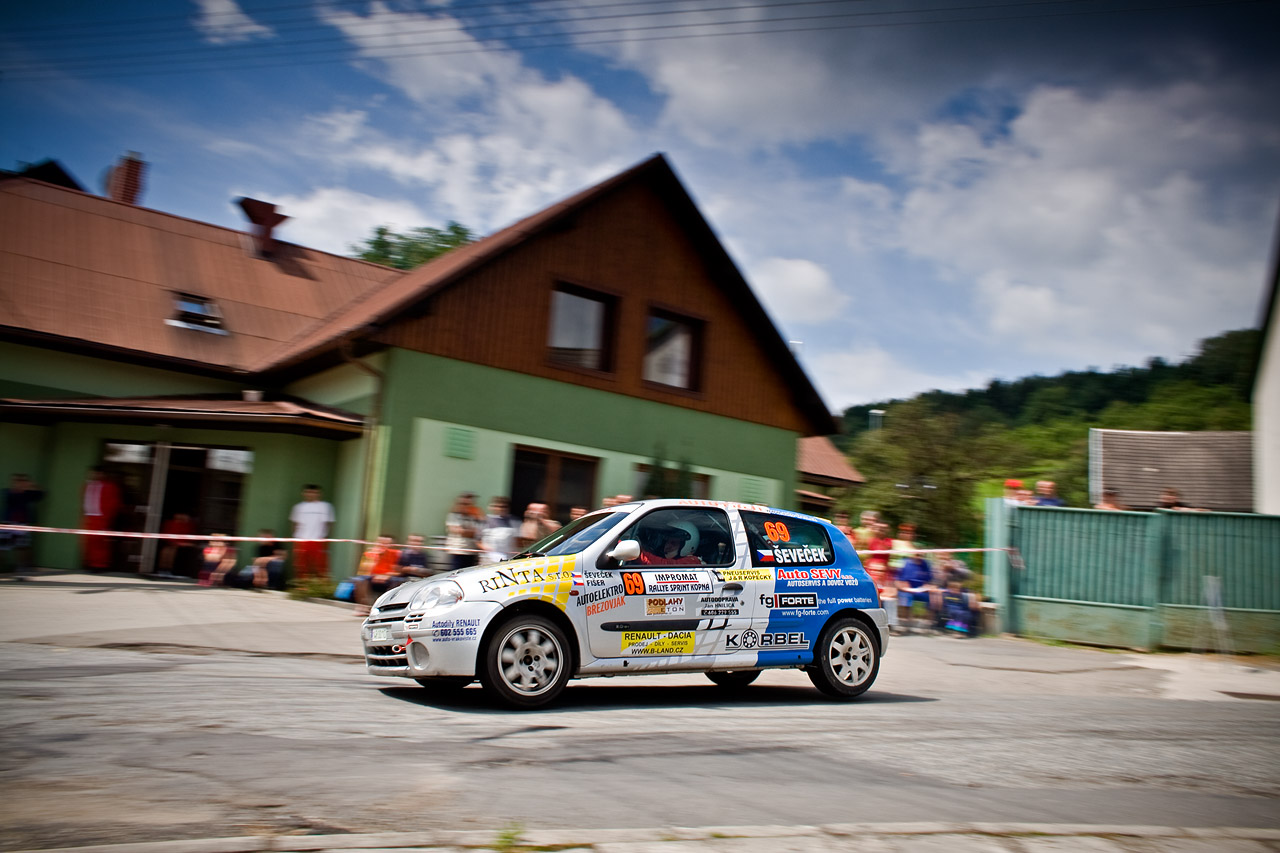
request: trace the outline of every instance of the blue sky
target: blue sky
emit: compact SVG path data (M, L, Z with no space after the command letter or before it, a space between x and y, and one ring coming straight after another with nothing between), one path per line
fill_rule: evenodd
M455 220L486 234L661 150L669 159L833 409L936 389L959 390L1002 378L1186 357L1202 338L1257 322L1280 203L1280 3L1129 0L814 0L648 0L482 0L375 2L276 0L86 3L51 1L0 8L0 167L56 158L93 191L122 152L135 149L150 163L143 205L201 220L242 228L234 198L246 195L275 202L291 217L280 238L342 254L380 223L403 229Z

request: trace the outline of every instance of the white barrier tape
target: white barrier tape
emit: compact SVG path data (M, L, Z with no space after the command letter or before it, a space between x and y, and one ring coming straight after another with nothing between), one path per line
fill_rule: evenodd
M856 554L895 554L899 555L917 553L967 553L990 552L1012 552L1017 550L1013 548L930 548L928 549L906 549L884 550L856 550Z
M228 542L257 542L280 543L315 542L330 543L352 543L366 545L377 545L376 541L334 538L318 539L234 536L217 534L153 533L129 531L95 530L68 528L59 528L23 525L0 524L0 530L34 533L58 533L91 536L106 536L118 538L155 539L174 541L210 541L215 539ZM449 550L453 553L483 553L477 549L449 549L443 546L433 546L423 545L419 547L423 550ZM388 547L403 548L410 548L409 544L394 544Z

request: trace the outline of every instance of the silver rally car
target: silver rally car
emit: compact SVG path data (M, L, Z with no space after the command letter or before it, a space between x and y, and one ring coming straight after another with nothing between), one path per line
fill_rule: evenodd
M361 630L369 674L409 678L432 690L460 689L478 678L486 689L509 706L532 709L554 701L571 677L704 671L713 682L727 688L746 687L766 668L801 667L821 692L836 698L858 697L874 683L888 640L887 620L875 587L845 536L825 520L758 505L692 500L652 500L611 507L585 515L509 561L457 571L396 587L377 600Z

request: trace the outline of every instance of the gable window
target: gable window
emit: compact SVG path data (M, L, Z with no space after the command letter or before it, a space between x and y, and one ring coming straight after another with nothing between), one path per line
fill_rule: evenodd
M646 327L646 347L643 368L643 377L645 381L688 390L699 390L702 325L700 321L663 311L650 310Z
M558 284L552 294L551 317L548 341L550 362L557 365L607 372L612 371L612 346L614 315L614 299L607 295L566 284Z
M227 331L223 328L223 318L218 305L211 299L187 293L174 293L175 309L175 316L165 321L167 325L225 335Z

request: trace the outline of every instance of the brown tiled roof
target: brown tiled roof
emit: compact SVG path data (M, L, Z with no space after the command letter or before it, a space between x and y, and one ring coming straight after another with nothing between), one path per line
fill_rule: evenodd
M825 435L798 439L797 444L797 459L796 468L803 480L823 485L847 485L863 483L865 479L848 461L844 454Z
M206 369L242 371L260 363L361 296L403 273L381 266L280 242L273 259L255 257L247 234L28 179L11 177L0 182L0 331L10 337L65 340L89 348L106 348L151 359L183 362ZM164 320L175 316L174 292L192 293L215 301L223 315L227 336L165 324Z
M1168 487L1176 488L1186 506L1225 512L1251 512L1253 508L1253 435L1248 432L1152 432L1091 429L1090 434L1090 490L1092 499L1097 500L1103 489L1116 489L1120 503L1131 509L1146 510L1156 507L1161 492Z
M63 421L82 419L97 421L144 421L150 424L184 423L188 425L193 421L211 425L334 436L353 436L361 433L365 420L358 414L293 398L262 400L246 400L241 397L214 394L193 396L164 396L137 398L103 398L36 400L8 398L0 399L0 416L7 420L27 422Z

